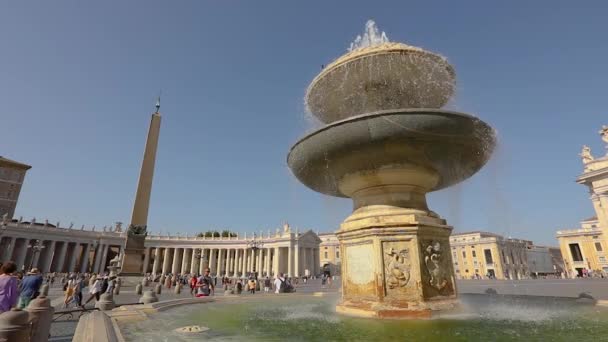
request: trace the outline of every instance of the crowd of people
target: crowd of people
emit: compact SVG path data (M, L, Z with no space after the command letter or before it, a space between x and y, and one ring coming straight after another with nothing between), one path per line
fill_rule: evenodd
M47 283L49 287L60 285L64 294L63 307L68 308L72 306L82 309L92 301L99 301L103 293L114 293L116 287L121 285L119 277L105 273L100 274L90 273L48 273L44 275L36 268L32 268L29 272L18 271L15 262L0 263L0 313L7 311L14 307L23 308L27 307L32 300L39 296L42 285ZM149 274L145 276L150 283L157 282L169 289L176 286L190 287L190 295L198 297L213 296L219 280L222 287L226 290L230 289L235 294L241 294L243 290L253 294L263 289L264 293L290 293L295 292L300 280L305 284L310 277L287 277L282 273L272 279L267 276L258 278L254 273L245 278L211 277L209 268L206 268L203 274ZM322 286L331 286L332 278L326 275L322 275Z

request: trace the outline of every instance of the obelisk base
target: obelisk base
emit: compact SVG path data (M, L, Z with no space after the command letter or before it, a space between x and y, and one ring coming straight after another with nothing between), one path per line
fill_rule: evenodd
M122 266L120 274L122 276L142 275L143 266L144 258L144 249L145 235L139 234L141 235L129 234L128 237L126 246L124 254Z
M458 308L449 240L452 228L434 213L415 209L407 209L389 206L370 206L356 211L341 225L341 229L335 234L339 240L342 258L342 302L336 307L337 313L366 317L401 319L416 318L430 318Z

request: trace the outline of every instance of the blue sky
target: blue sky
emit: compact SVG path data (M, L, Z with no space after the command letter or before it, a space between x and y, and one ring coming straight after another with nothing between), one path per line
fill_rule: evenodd
M118 221L129 222L148 124L156 96L161 88L163 117L149 221L150 231L193 233L212 228L227 228L243 232L274 228L286 220L293 226L324 231L335 230L352 209L350 200L330 198L313 192L297 182L286 167L286 154L293 143L310 128L303 111L303 92L322 65L343 54L355 36L363 31L365 20L374 19L391 40L410 43L445 55L457 70L458 91L452 109L476 114L497 129L501 143L492 161L480 173L458 186L429 196L430 206L459 231L480 229L554 245L557 228L576 227L580 220L594 214L585 188L573 182L583 169L578 154L583 143L591 146L596 156L606 154L597 132L602 124L608 124L605 106L608 45L606 41L608 4L601 1L511 1L424 2L420 1L362 2L304 1L299 2L269 1L214 2L200 1L35 1L2 3L0 10L0 126L0 155L31 164L15 215L100 227Z

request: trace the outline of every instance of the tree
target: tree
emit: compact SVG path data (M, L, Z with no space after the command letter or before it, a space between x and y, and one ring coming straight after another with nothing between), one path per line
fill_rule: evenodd
M222 230L221 233L219 231L215 230L207 230L209 231L202 232L197 234L197 237L203 237L207 238L214 237L235 237L238 235L237 234L228 230Z

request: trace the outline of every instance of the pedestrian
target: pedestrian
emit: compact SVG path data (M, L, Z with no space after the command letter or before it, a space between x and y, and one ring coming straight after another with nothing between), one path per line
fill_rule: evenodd
M21 290L17 307L21 309L27 307L32 299L36 298L39 294L39 290L43 282L43 279L39 272L38 268L32 268L27 274L23 281L21 286Z
M108 284L107 289L103 292L112 294L116 285L116 276L110 276L108 280Z
M172 281L170 276L167 276L165 281L165 285L167 289L170 289L172 285Z
M193 275L190 280L190 291L191 295L196 295L197 289L197 285L198 281L197 277Z
M283 277L283 273L279 273L279 274L277 277L274 282L275 290L275 294L280 294L278 293L284 292L285 285L285 281Z
M96 279L92 286L89 286L89 292L90 296L89 297L85 303L85 305L87 304L94 298L95 298L97 302L100 298L101 290L103 279L99 278L96 278Z
M82 301L82 290L85 286L85 282L84 275L81 275L75 279L73 300L78 308L83 308Z
M0 268L0 313L8 311L17 304L18 297L17 280L13 275L13 274L17 269L15 262L10 261L2 264Z
M251 294L255 294L256 283L254 279L252 278L250 278L248 283L249 291Z
M199 297L213 295L215 286L212 282L212 278L209 276L210 272L210 268L206 268L203 275L200 276L197 280L197 287L198 289L196 297Z
M264 292L267 293L270 291L271 283L271 281L269 277L267 275L264 281Z
M63 308L68 308L70 303L72 302L74 296L75 284L75 280L73 276L70 276L64 287L65 291L64 304Z

